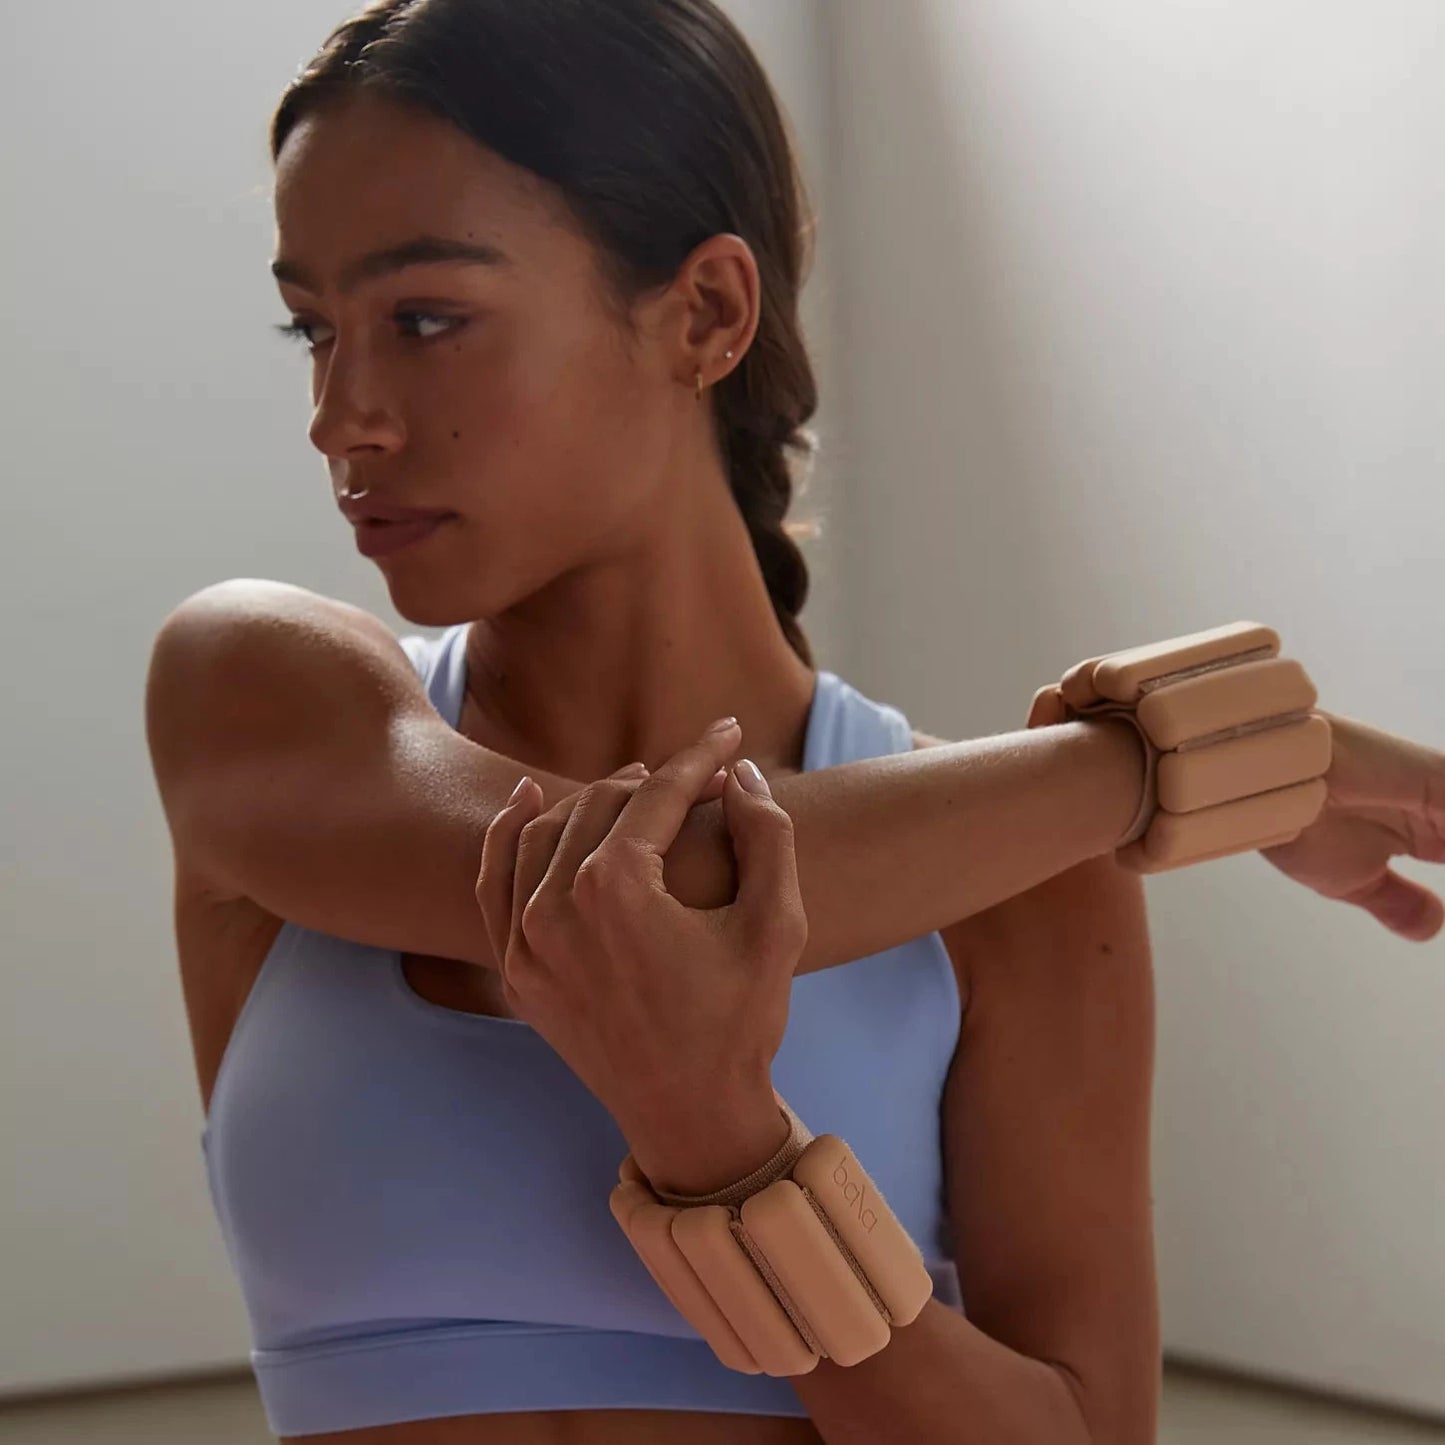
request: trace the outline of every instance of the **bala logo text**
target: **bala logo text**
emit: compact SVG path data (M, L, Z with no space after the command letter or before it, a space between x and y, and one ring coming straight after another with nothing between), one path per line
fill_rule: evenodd
M863 1228L871 1233L877 1222L877 1215L873 1209L864 1207L865 1187L859 1183L850 1181L846 1166L848 1156L845 1154L833 1171L832 1180L839 1188L851 1212L855 1214Z

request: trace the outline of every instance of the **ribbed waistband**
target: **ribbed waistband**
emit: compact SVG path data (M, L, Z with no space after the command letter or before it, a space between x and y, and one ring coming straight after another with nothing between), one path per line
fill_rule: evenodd
M571 1327L487 1322L418 1331L391 1333L287 1349L252 1349L251 1360L269 1426L277 1435L303 1435L454 1415L595 1408L667 1409L807 1417L807 1413L787 1378L743 1374L724 1367L703 1340Z

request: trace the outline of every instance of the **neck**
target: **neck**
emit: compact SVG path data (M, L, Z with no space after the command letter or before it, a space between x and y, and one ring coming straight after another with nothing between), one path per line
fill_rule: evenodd
M717 505L702 510L681 546L676 525L652 535L632 554L609 556L570 572L499 616L472 623L467 642L467 736L528 766L589 782L639 759L654 769L694 742L713 719L735 714L743 728L737 756L751 758L770 777L799 771L816 676L783 635L742 517L724 488Z

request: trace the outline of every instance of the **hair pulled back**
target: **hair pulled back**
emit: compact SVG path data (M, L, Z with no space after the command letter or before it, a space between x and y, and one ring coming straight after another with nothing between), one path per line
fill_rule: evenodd
M554 185L599 256L620 316L639 294L669 282L695 246L718 232L741 235L756 256L761 286L759 330L742 362L712 389L721 454L781 627L797 655L814 667L811 648L798 622L809 588L809 572L796 538L819 535L816 523L786 523L794 488L793 457L811 463L818 440L805 426L817 409L817 388L799 320L799 295L812 261L814 220L783 109L746 39L711 0L377 0L337 27L283 94L270 124L273 161L299 119L328 100L361 88L375 89L452 122L486 148Z

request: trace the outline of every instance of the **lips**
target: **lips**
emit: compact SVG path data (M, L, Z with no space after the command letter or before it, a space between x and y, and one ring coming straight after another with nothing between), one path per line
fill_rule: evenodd
M338 498L337 505L345 517L354 525L369 522L404 522L429 520L457 515L448 509L425 509L403 506L368 497Z
M387 555L419 542L444 526L446 521L454 519L454 514L435 514L409 522L360 521L354 525L357 550L364 556L375 557Z

